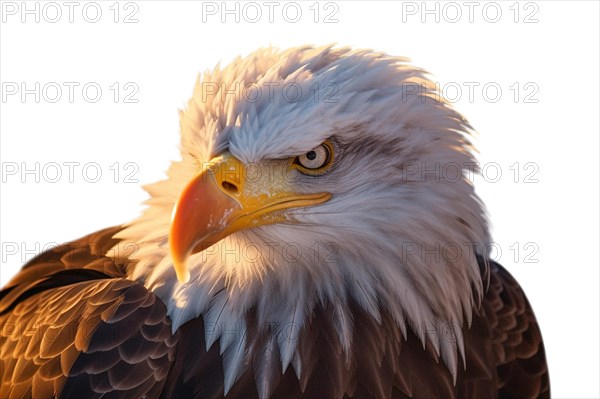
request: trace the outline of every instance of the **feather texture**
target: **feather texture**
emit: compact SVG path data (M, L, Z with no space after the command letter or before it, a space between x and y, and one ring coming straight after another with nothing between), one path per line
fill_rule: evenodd
M265 49L200 75L190 103L181 114L181 161L172 163L166 180L149 186L148 209L128 225L107 229L48 251L31 260L0 292L2 397L279 398L544 398L549 397L549 381L542 340L533 312L519 286L503 268L487 259L490 237L484 208L467 176L475 164L471 125L442 98L426 72L409 64L407 59L364 50L306 46L289 50ZM225 151L260 172L256 178L267 184L272 176L263 173L274 160L294 159L328 140L334 158L326 172L315 176L292 169L284 180L298 194L329 192L330 199L316 206L301 206L281 211L286 221L237 231L189 258L190 283L177 282L168 245L172 210L184 187L211 159ZM248 86L264 94L255 101L243 95ZM288 88L299 90L300 95L290 102ZM219 88L216 94L206 91L209 84Z

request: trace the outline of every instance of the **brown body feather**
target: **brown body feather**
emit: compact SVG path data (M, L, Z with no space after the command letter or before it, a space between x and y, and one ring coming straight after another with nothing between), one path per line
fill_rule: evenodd
M0 293L2 398L101 398L222 398L224 394L222 361L218 341L206 352L204 323L201 318L192 319L171 335L171 324L162 301L140 284L127 279L125 267L105 254L117 241L111 237L121 229L117 227L104 230L41 254L27 264ZM456 382L429 344L426 349L409 329L406 340L391 317L383 311L381 324L355 304L349 304L354 321L353 356L348 364L333 328L329 308L317 308L309 322L297 336L304 369L300 382L291 366L286 370L273 370L265 377L279 382L265 385L254 373L255 367L249 367L228 393L227 398L251 398L268 395L276 398L549 398L548 372L540 330L527 299L514 279L500 265L490 262L489 267L490 282L481 305L474 315L471 328L463 327L466 367L461 362ZM265 362L267 357L279 356L277 345L270 345L267 337L251 335L257 324L251 310L247 317L249 344L267 348L249 362ZM440 339L454 339L451 334Z

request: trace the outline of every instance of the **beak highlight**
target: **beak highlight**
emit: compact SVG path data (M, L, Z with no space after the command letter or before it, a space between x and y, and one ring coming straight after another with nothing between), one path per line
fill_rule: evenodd
M193 254L203 251L234 232L247 228L276 223L290 221L281 211L289 208L315 205L325 202L331 198L331 193L300 194L292 192L286 179L289 166L288 161L276 161L273 168L269 168L269 173L253 173L251 177L246 167L236 158L227 153L212 160L208 168L190 181L183 190L173 210L169 239L170 251L178 280L183 283L189 281L190 277L187 266L187 259Z

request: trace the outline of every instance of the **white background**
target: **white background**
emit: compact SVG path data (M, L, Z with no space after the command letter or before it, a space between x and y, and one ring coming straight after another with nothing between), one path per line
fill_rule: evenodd
M501 251L496 257L521 282L537 314L545 338L554 398L598 398L599 352L598 164L599 12L598 2L475 2L471 9L465 2L443 3L427 2L428 15L421 2L337 2L332 4L300 2L283 10L285 3L277 3L270 23L268 6L259 1L250 8L238 3L238 14L222 15L221 2L205 4L204 11L218 9L214 16L204 12L201 2L162 2L158 1L77 3L70 23L69 8L63 3L37 3L37 13L24 15L21 2L2 2L0 70L3 86L0 116L2 169L1 218L2 263L0 279L4 285L24 262L42 249L112 225L128 222L139 214L146 195L140 186L163 178L170 161L178 158L178 109L184 107L199 72L261 47L332 43L374 49L411 58L415 64L429 70L479 132L480 164L493 166L486 179L476 177L475 184L491 215L494 238ZM81 89L88 83L102 87L102 96L92 104L93 89L85 99ZM39 103L31 93L23 100L20 92L23 81L30 90L40 83ZM65 82L76 82L72 103ZM62 97L55 103L49 102L56 97L55 85L62 86ZM132 98L138 103L127 103L124 96L139 88ZM74 162L72 183L66 162ZM103 12L98 21L92 24L97 7ZM292 23L297 7L302 11L298 22ZM102 174L96 183L86 181L95 179L98 167ZM28 9L35 10L36 2L27 2ZM263 16L253 24L258 8ZM59 9L63 16L52 24ZM115 87L121 89L115 103ZM321 10L315 23L315 8ZM497 99L495 87L503 90ZM35 171L23 174L24 167ZM138 22L125 23L125 17Z

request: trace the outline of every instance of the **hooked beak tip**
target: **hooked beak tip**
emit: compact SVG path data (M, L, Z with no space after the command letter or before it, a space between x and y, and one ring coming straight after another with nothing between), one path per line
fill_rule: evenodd
M188 269L187 271L187 266L186 259L181 259L183 260L175 260L173 261L173 265L175 270L178 281L183 284L188 283L190 279L190 275Z

